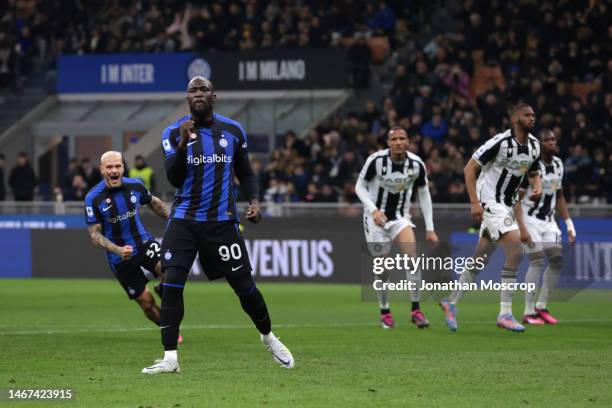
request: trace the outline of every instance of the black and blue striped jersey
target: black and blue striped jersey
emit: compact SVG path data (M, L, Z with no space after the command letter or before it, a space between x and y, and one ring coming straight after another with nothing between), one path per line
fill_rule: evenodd
M142 245L153 238L145 228L139 214L140 206L148 204L152 201L152 195L140 180L123 177L121 187L115 188L110 188L102 181L94 186L85 197L85 216L87 225L102 224L102 234L108 239L118 246L130 245L134 248L133 256L137 253ZM123 260L116 254L106 250L108 259L111 264L118 264Z
M248 156L246 132L239 123L222 115L214 114L212 122L204 125L196 125L196 132L192 133L184 151L178 149L180 138L180 125L191 118L188 114L165 129L162 135L162 149L164 153L166 170L169 181L177 188L170 218L197 221L238 221L238 216L233 181L234 173L251 199L258 195Z

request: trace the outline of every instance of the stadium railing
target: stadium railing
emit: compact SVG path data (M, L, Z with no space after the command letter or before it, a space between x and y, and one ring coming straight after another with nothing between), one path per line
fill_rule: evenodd
M273 217L312 216L319 217L360 217L362 213L362 204L336 203L262 203L265 216ZM55 202L36 201L30 202L2 201L0 205L0 215L82 215L84 210L83 202L77 201ZM570 214L574 217L585 217L612 218L612 205L578 204L569 204ZM470 205L466 203L434 203L434 217L440 216L463 219L470 216ZM419 208L416 204L411 211L413 217L421 218ZM242 212L246 209L247 203L238 203L239 210Z

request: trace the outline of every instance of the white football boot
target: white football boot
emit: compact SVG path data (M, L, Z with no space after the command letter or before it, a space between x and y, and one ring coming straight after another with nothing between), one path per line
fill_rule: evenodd
M162 359L164 360L154 360L156 361L154 365L144 368L140 371L145 374L173 373L180 373L180 368L178 362L175 360L168 360Z
M272 333L267 336L270 339L266 341L266 336L261 335L261 340L266 349L271 353L275 362L281 367L287 369L292 369L295 365L295 361L291 353L287 347Z

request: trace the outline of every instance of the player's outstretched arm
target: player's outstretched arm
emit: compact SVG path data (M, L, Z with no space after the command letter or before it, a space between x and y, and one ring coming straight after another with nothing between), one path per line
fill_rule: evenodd
M256 178L251 165L247 148L246 136L243 132L242 139L238 145L236 151L234 165L234 170L241 187L249 199L249 206L246 212L246 219L255 224L261 220L261 212L259 200L259 192Z
M476 188L476 183L479 171L480 171L480 165L475 159L471 158L466 165L464 169L465 184L469 196L471 207L471 213L473 218L478 222L482 221L483 209L478 199Z
M93 244L103 248L108 251L113 252L121 256L122 248L115 244L107 238L102 235L101 230L101 224L88 225L88 230Z
M370 156L367 160L358 177L355 187L355 192L362 203L364 207L364 211L371 215L376 225L383 227L387 221L387 217L385 216L384 212L379 210L376 205L369 196L367 182L375 176L375 167L373 164L373 156Z
M426 228L427 240L434 241L438 242L437 235L434 231L433 212L433 206L431 197L428 185L425 185L418 188L419 201L421 209L425 223Z
M152 196L152 198L148 206L153 212L165 220L169 219L169 210L165 204L157 197L156 196Z
M534 173L530 173L529 176L529 183L532 189L532 192L529 198L533 201L537 200L541 197L542 193L542 184L541 177L538 171Z
M523 214L521 203L520 199L521 200L525 194L525 190L519 191L519 199L514 207L514 213L519 229L521 242L526 243L530 243L531 239L530 235L524 223Z
M563 194L563 190L561 188L557 190L556 196L557 196L555 208L557 210L566 224L566 228L568 235L568 239L570 244L574 243L576 239L576 233L574 225L569 213L569 212L565 198Z

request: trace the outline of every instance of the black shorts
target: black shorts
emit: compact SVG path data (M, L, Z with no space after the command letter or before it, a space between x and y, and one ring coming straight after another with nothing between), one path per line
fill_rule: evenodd
M162 246L162 270L172 266L178 266L189 272L198 251L200 263L204 272L210 280L226 277L240 276L244 274L250 274L252 269L244 241L239 231L238 224L232 221L211 221L201 222L172 219L169 223L163 237Z
M136 254L126 261L110 265L115 276L127 294L130 299L138 298L143 292L149 280L144 273L141 268L142 267L155 274L155 267L160 259L160 245L154 239L147 242L138 248Z

